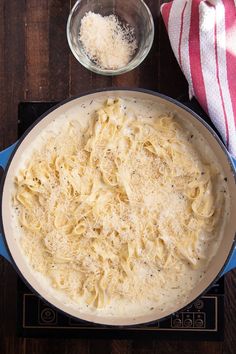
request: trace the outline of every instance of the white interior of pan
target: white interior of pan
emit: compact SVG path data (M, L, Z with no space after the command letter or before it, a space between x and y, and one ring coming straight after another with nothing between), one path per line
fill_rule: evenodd
M228 179L228 183L231 197L230 214L236 216L236 194L235 181L229 164L225 154L220 146L214 138L209 132L198 120L193 118L191 114L172 103L152 94L142 92L121 90L119 91L110 91L94 93L72 100L53 111L49 114L36 125L24 139L15 154L7 173L4 185L2 203L2 214L4 231L7 243L12 256L20 272L33 289L49 302L58 308L70 315L81 319L101 324L120 325L130 325L143 323L153 321L159 319L168 315L187 305L202 293L216 277L224 264L231 249L234 238L236 227L236 218L230 217L229 221L226 225L223 239L217 253L210 264L206 274L197 287L193 289L189 295L188 302L183 302L177 309L174 303L164 312L151 311L152 313L136 317L130 316L128 312L126 317L104 317L91 314L84 314L72 307L65 305L58 299L53 296L39 279L33 274L19 248L17 241L17 236L13 228L11 220L11 207L12 191L14 187L13 183L16 169L22 156L30 145L36 138L40 132L47 128L48 124L62 116L66 119L69 115L78 114L78 112L84 111L83 104L87 102L87 106L93 100L103 101L109 97L133 98L137 100L153 100L169 111L174 111L182 118L190 121L206 140L215 153L221 165L225 175Z

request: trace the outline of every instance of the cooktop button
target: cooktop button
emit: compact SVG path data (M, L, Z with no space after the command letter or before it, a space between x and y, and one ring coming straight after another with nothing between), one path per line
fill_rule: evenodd
M184 320L184 327L192 327L193 323L192 319L188 318Z
M178 328L182 326L182 322L181 319L177 318L173 320L173 327L178 327Z
M198 300L194 303L194 307L197 309L202 309L204 306L204 302L202 300Z
M195 327L200 328L204 326L204 323L202 319L196 319L194 323Z

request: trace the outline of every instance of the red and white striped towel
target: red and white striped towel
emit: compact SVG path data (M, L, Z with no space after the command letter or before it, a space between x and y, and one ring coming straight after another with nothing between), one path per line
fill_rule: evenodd
M181 68L184 73L189 85L189 90L190 96L194 95L212 120L222 137L229 151L236 158L236 0L174 0L161 6L161 11L168 33L172 48Z

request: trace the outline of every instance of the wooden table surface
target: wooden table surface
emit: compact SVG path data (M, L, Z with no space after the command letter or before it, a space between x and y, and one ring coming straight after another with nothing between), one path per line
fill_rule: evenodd
M35 100L58 101L91 89L114 86L137 87L152 89L176 98L187 93L187 84L172 53L160 14L160 8L161 0L145 0L154 16L155 26L155 38L153 47L145 61L136 69L129 73L116 77L105 77L94 74L82 67L71 54L66 39L65 28L67 19L70 9L74 2L69 0L0 0L0 149L6 148L17 139L17 110L19 102ZM4 260L0 258L0 354L57 354L110 353L114 354L175 353L227 354L236 353L236 271L230 272L226 277L225 316L225 342L199 342L159 341L155 339L133 340L65 339L25 339L16 337L16 274L12 267Z

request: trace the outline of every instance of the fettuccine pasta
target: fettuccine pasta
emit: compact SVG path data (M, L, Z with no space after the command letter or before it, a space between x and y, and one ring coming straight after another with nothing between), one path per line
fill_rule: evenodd
M32 153L30 160L16 177L16 192L14 196L14 204L18 211L20 225L23 231L21 238L21 246L33 269L48 278L54 288L64 292L70 299L94 309L106 308L115 298L118 302L124 299L133 302L141 303L145 300L156 305L161 304L166 292L175 291L178 297L188 292L188 287L179 285L188 271L202 270L209 260L207 249L212 238L217 237L216 230L224 201L224 194L217 190L216 185L221 177L217 167L203 159L192 143L190 132L185 131L174 115L168 113L159 115L153 119L127 114L127 108L121 100L110 99L91 117L87 128L83 130L78 121L68 121L57 134L52 134L44 145ZM194 287L194 281L189 285Z

